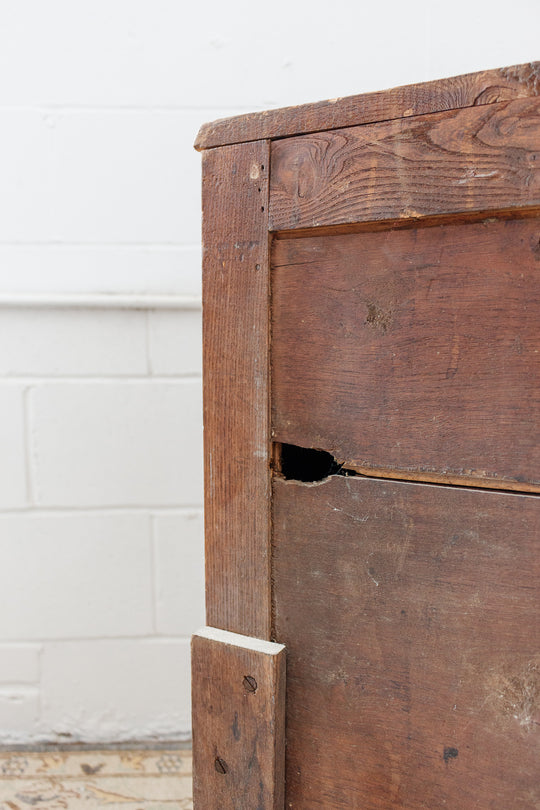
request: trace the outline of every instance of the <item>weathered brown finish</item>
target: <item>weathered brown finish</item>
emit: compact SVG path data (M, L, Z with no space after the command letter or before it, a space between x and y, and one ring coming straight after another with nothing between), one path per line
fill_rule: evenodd
M269 642L254 644L252 639L209 628L207 632L192 638L192 677L193 711L197 721L193 733L194 801L195 810L283 810L284 792L285 652L283 646Z
M540 409L540 218L523 219L275 241L272 260L273 312L272 392L274 437L277 441L327 450L348 467L370 474L521 489L540 488L540 450L538 438Z
M205 496L207 621L209 625L268 639L271 627L269 566L270 506L268 373L268 310L269 288L267 214L269 151L266 141L207 151L203 157L203 283L205 474Z
M288 648L287 810L440 810L539 810L540 702L539 552L540 502L536 496L492 490L540 491L538 470L540 194L540 64L529 65L209 125L201 134L200 148L237 139L278 138L209 150L203 155L206 514L208 624L285 643ZM216 642L210 631L194 641L194 738L196 810L282 810L283 651L271 659L253 640ZM270 438L278 470L282 443L328 450L347 467L321 483L302 484L277 477L270 495ZM264 682L270 702L254 703ZM269 356L269 311L272 315L272 369ZM273 238L271 279L269 268L269 235ZM426 481L475 486L433 486Z
M534 62L500 69L480 72L377 92L323 101L318 103L256 113L224 119L203 125L197 137L195 147L200 150L233 143L301 134L454 109L488 104L520 97L538 95L540 91L540 62Z
M509 102L385 123L350 128L287 139L272 144L272 170L270 188L270 228L275 231L337 224L509 208L540 205L540 98L527 98Z
M274 564L276 635L288 648L286 807L301 810L377 810L434 808L489 808L493 810L534 810L540 806L540 593L540 500L534 496L335 476L316 486L276 480L274 490Z

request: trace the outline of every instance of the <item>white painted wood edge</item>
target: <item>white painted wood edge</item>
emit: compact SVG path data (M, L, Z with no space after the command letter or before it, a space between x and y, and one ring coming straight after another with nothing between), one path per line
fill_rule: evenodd
M198 631L194 634L193 638L197 637L247 649L257 652L269 655L278 655L285 649L285 645L235 633L208 626Z
M194 296L170 295L127 295L105 294L88 295L84 294L38 294L4 295L0 294L0 308L59 308L158 309L201 310L201 298Z

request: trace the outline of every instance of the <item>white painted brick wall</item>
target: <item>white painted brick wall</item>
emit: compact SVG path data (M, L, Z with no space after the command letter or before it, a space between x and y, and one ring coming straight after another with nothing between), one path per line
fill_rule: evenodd
M179 730L190 726L189 652L188 639L149 639L127 640L71 641L52 643L45 646L42 665L42 687L43 691L41 723L59 739L70 741L74 737L94 740L159 738L178 736ZM71 699L66 700L65 683L71 684Z
M163 311L158 313L154 312L149 312L149 362L151 372L156 375L172 376L184 373L198 375L201 367L202 331L200 312L196 311L186 311L180 319L175 311Z
M0 411L1 415L0 424L0 508L18 508L26 506L28 502L27 498L26 457L26 450L27 432L25 428L25 388L19 384L5 386L0 386Z
M202 432L200 428L201 389L199 380L150 381L120 381L42 383L28 389L28 407L31 421L30 446L33 473L32 488L36 504L48 507L71 506L135 506L141 504L161 506L192 506L202 503Z
M29 684L38 685L40 674L40 656L42 648L40 644L14 643L16 644L0 644L0 658L1 662L0 675L0 686L12 684Z
M200 279L201 253L199 245L145 245L129 244L117 245L96 243L90 244L0 242L0 294L65 293L83 294L88 293L112 294L117 293L172 294L200 297L201 288ZM192 190L198 207L199 187Z
M153 632L153 596L150 518L147 514L47 514L34 513L0 516L0 558L3 562L0 571L0 637L9 640L26 640L147 636ZM24 584L19 578L24 571Z
M155 515L153 521L154 565L156 609L156 631L161 634L175 636L186 636L193 632L193 616L198 617L202 627L204 616L204 552L199 540L203 532L202 513L195 511L180 514L167 514ZM177 541L179 535L185 540L181 546Z
M200 311L0 307L0 565L0 743L15 742L173 738L189 736L189 635L204 623Z
M30 687L20 684L9 687L0 687L0 714L2 726L2 736L4 741L8 743L17 742L25 742L35 739L40 719L40 695L37 687Z
M455 1L451 8L425 0L368 5L339 0L330 7L314 0L268 6L240 0L188 5L172 0L4 0L0 21L0 543L0 742L150 739L189 736L189 635L203 623L203 586L200 364L200 309L192 306L200 296L200 158L191 147L201 122L248 110L299 103L535 59L540 18L538 0L515 0L511 8L501 0ZM48 307L6 305L19 295L42 296ZM187 308L156 309L157 296L168 296ZM78 296L77 307L62 306L64 295Z
M36 309L4 308L0 313L0 377L44 377L57 376L75 378L88 376L105 377L145 377L148 373L147 330L147 313L140 311L66 309L50 308ZM176 312L163 314L172 314L172 322L183 323L183 318ZM188 354L190 338L186 336L187 345L182 348ZM185 313L198 319L199 312ZM193 340L198 335L194 331Z

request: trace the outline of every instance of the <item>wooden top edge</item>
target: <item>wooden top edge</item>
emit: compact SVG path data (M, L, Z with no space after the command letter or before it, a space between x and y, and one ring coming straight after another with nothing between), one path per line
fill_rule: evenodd
M272 139L394 119L509 100L519 97L540 95L540 60L529 63L473 73L342 98L326 100L316 103L246 114L203 124L197 136L194 146L199 151L211 148L262 139Z
M210 626L207 626L195 632L192 638L200 638L246 649L268 655L278 655L285 649L284 645L258 638L235 633Z

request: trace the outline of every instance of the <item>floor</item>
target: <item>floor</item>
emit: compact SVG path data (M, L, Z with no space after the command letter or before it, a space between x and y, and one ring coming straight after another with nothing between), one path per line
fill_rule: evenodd
M192 810L191 750L99 750L30 752L0 752L0 810L67 810L91 810L105 807L109 810Z

